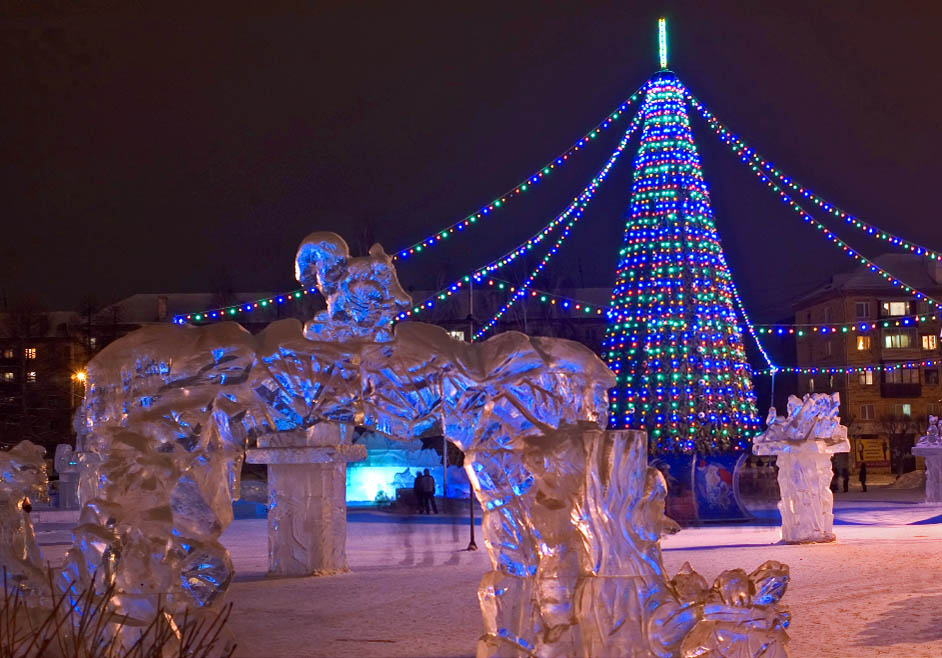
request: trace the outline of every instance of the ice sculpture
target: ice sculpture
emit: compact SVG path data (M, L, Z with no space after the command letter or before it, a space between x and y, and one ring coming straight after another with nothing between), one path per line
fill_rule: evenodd
M920 438L911 451L913 455L925 457L926 465L926 476L925 503L942 503L942 424L937 416L929 416L929 424L926 434Z
M511 331L474 345L452 340L441 328L415 323L400 323L391 342L363 351L365 423L398 436L428 430L440 415L445 435L465 452L465 467L484 512L482 527L493 570L482 578L479 595L486 631L478 645L478 657L569 656L785 656L787 613L776 605L787 585L787 567L768 562L749 580L735 582L739 596L724 597L729 587L719 579L717 587L679 593L665 573L658 544L661 534L678 529L663 513L666 487L661 473L647 465L647 437L642 431L603 432L607 407L606 392L615 377L590 350L572 341L529 337Z
M317 232L309 235L301 243L295 261L296 279L307 288L316 287L326 300L327 308L305 325L304 336L310 339L335 342L364 341L386 342L391 339L393 319L411 306L411 298L402 290L390 257L386 255L381 245L374 244L366 257L351 258L346 242L337 234L329 232Z
M336 572L345 569L345 463L363 457L364 448L352 442L352 428L359 424L398 439L442 433L465 452L468 477L484 510L483 531L493 570L482 578L479 594L486 630L478 645L478 656L582 656L778 658L785 655L787 614L778 603L789 582L787 567L769 561L750 575L738 570L722 573L712 586L687 568L669 581L661 559L659 538L677 527L663 514L666 486L661 473L647 465L647 437L640 431L604 431L613 373L591 351L576 343L509 332L474 345L453 339L440 327L391 320L411 303L399 285L390 260L376 244L365 258L352 258L341 237L318 232L303 241L295 264L299 281L324 293L328 308L303 327L297 320L276 321L254 338L231 322L203 327L148 327L111 344L88 365L88 394L81 414L79 454L93 455L84 471L83 510L60 582L75 591L90 584L114 584L114 608L133 622L153 617L158 599L172 616L185 609L208 609L221 599L232 577L232 564L217 538L232 518L231 502L248 433L258 439L248 459L270 466L269 556L271 573L289 575Z
M782 538L785 543L812 543L833 541L833 495L829 489L833 474L830 458L832 454L850 451L846 426L840 425L838 413L840 402L839 393L827 394L807 394L800 400L795 396L790 396L787 403L788 417L777 417L775 407L770 408L767 420L768 429L753 440L753 453L760 456L775 455L781 496L779 507L782 518Z
M346 571L346 463L366 459L366 447L351 444L354 426L363 422L361 359L366 346L391 341L394 317L411 304L411 298L402 290L391 261L380 245L374 245L366 257L351 258L347 244L336 233L312 233L301 242L295 261L296 279L307 288L315 287L324 297L328 306L301 329L300 322L289 320L273 323L258 335L259 346L250 386L265 406L257 448L248 452L249 462L268 464L269 510L269 574L283 576L321 575Z
M25 439L9 450L0 452L0 564L5 570L5 582L9 592L17 590L32 603L38 603L42 596L47 577L36 541L30 516L31 502L37 500L47 500L48 480L44 458L45 449Z
M129 624L150 622L159 607L171 614L208 609L221 600L233 575L230 557L217 539L232 519L232 498L237 491L247 429L256 400L246 384L255 356L255 340L234 322L197 328L173 325L145 327L109 345L90 362L83 422L87 429L83 448L100 456L94 491L87 492L60 584L76 593L87 587L114 584L114 612L129 616Z

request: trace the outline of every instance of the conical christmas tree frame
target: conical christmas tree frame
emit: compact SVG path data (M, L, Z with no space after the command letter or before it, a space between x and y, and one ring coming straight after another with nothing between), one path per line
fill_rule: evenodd
M631 200L602 353L617 376L617 385L611 392L610 427L647 429L652 453L737 451L747 448L750 437L760 430L751 375L734 306L732 280L722 250L689 121L684 87L674 74L665 70L655 75L648 84L642 109L643 128L635 164Z

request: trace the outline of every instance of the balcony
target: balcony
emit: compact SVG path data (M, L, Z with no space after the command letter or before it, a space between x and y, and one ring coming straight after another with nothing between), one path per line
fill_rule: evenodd
M921 397L921 383L889 383L883 382L881 385L881 396L884 398L909 398L913 399Z

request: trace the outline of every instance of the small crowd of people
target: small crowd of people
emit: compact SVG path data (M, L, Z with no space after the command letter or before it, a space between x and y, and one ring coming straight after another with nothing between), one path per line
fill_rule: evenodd
M424 469L424 472L416 475L414 482L413 489L417 502L419 514L437 514L438 512L434 496L435 490L435 482L434 478L430 473L429 469Z
M830 487L833 492L838 492L841 488L845 493L849 491L850 469L846 467L836 468L833 469L833 475ZM861 462L859 467L858 478L863 492L867 492L867 467L866 462Z

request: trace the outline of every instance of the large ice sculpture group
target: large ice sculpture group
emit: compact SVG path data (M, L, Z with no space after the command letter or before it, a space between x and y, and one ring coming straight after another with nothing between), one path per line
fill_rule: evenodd
M778 480L781 496L779 507L782 518L782 540L787 543L812 543L833 541L833 496L829 486L833 477L831 454L850 451L846 426L841 425L838 414L840 403L839 393L827 394L807 394L801 399L790 395L787 404L788 417L776 416L775 407L770 408L767 423L767 430L753 440L753 452L757 455L775 455L778 468Z
M659 537L678 528L664 514L666 487L662 474L647 465L647 439L641 431L606 431L607 393L615 376L589 349L570 341L505 333L478 344L458 341L436 326L391 321L412 302L399 286L391 261L377 244L366 257L352 258L339 235L317 232L303 241L296 260L298 280L323 292L328 307L304 326L295 320L276 321L254 337L235 324L146 327L108 346L89 364L87 397L80 418L77 450L83 508L58 585L74 590L112 585L115 611L146 623L160 605L173 616L185 609L211 611L219 604L233 576L232 564L218 537L231 520L242 458L270 465L269 568L273 574L304 575L345 570L343 475L346 462L363 456L350 431L358 424L400 439L440 432L465 452L468 477L484 511L483 530L492 570L484 575L478 592L486 630L478 645L478 656L583 656L778 658L784 656L788 613L778 604L788 584L788 567L769 561L750 574L738 569L722 573L711 586L687 566L669 579L661 558Z
M925 457L926 465L925 503L942 503L942 423L937 416L929 416L929 424L925 435L921 437L911 451L913 455Z

